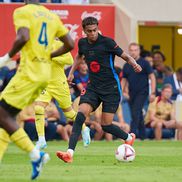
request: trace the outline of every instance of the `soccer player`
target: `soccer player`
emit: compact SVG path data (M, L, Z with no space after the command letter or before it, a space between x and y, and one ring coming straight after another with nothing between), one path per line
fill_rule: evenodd
M43 164L47 162L49 158L48 154L39 151L35 147L23 129L19 127L15 121L15 117L21 109L30 104L38 97L40 93L47 85L51 75L51 58L65 53L69 51L74 47L74 43L67 30L60 21L59 17L51 12L46 8L39 4L38 0L27 0L25 6L16 9L13 15L16 32L16 38L10 51L2 57L0 57L0 67L4 66L15 54L21 50L20 64L17 72L11 80L1 95L0 104L0 155L2 155L8 144L10 138L15 144L23 150L29 153L32 164L32 174L31 178L34 179L38 177L40 173ZM59 37L64 43L64 45L54 52L51 53L52 44L56 36Z
M64 72L64 66L67 65L72 65L73 63L73 59L70 52L60 56L52 59L52 64L51 62L52 70L52 75L47 87L46 88L40 95L36 100L34 110L35 108L35 123L38 135L38 141L35 146L39 149L43 149L47 146L45 138L45 133L44 129L45 121L45 109L51 100L53 98L57 100L61 109L62 109L68 121L74 121L76 117L76 112L73 110L72 105L69 87L66 76ZM82 130L82 136L84 144L84 146L88 146L90 142L90 132L89 128L85 126L85 124L84 123ZM53 50L59 49L58 48L62 45L61 41L57 40L55 40L53 46Z
M121 88L119 79L115 71L114 66L114 59L116 55L122 58L131 65L136 72L139 72L143 69L136 62L136 61L122 50L111 38L100 35L98 31L98 22L96 18L92 17L86 17L82 22L82 26L85 33L86 37L80 39L78 45L79 49L78 53L77 58L72 67L67 80L71 82L73 78L73 74L79 63L84 57L88 66L89 72L90 82L87 87L86 91L82 93L79 105L79 110L72 130L72 134L70 138L69 145L67 152L58 151L57 156L65 162L69 163L73 161L73 154L81 131L81 127L84 122L89 114L97 108L102 101L103 106L102 111L102 119L101 123L103 131L114 135L118 138L125 140L125 143L132 145L135 139L135 135L126 133L117 126L112 124L114 113L116 112L120 102L121 96Z

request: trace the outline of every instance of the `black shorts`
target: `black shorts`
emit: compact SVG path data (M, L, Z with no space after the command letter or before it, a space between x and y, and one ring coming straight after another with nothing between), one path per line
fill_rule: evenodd
M10 105L3 99L0 101L0 106L5 110L13 117L15 117L21 110L14 107Z
M112 90L109 94L108 92L106 93L99 91L100 92L92 90L94 89L87 88L84 93L83 91L80 98L80 100L79 105L83 103L87 103L91 105L94 111L98 108L101 103L102 103L102 112L111 113L116 113L117 110L121 99L121 95L119 91L117 90Z

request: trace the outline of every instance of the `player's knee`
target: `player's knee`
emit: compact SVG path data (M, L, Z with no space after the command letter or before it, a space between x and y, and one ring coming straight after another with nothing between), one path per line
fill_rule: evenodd
M34 106L35 114L44 114L45 110L45 108L44 107L39 105L36 105Z
M77 114L73 109L67 112L64 112L64 114L67 119L68 120L75 121Z

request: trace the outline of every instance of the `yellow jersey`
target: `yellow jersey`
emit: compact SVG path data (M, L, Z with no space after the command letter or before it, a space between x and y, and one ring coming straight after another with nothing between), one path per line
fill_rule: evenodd
M16 32L20 27L25 27L29 29L30 34L30 38L21 51L21 58L20 65L18 71L23 73L23 75L27 76L30 80L38 82L42 82L50 79L51 75L51 67L50 54L52 49L52 45L55 37L61 37L67 34L68 30L65 28L57 15L49 11L48 9L41 5L33 4L28 4L15 10L13 15Z
M67 65L72 65L73 63L73 58L70 52L67 53L62 55L54 58L52 60L52 73L51 78L49 84L55 82L57 80L59 80L59 82L67 81L65 80L67 79L64 71L64 66ZM52 46L53 51L58 49L58 48L62 46L63 43L62 42L58 40L54 40L53 47Z

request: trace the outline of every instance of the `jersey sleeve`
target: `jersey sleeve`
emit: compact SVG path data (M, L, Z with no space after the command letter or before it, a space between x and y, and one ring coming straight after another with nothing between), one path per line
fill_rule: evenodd
M106 44L109 50L109 52L110 52L114 55L116 55L120 57L122 55L123 51L117 44L113 39L108 38L106 41Z
M21 9L16 9L13 14L14 23L16 30L16 32L19 28L23 27L30 28L30 18L29 20L28 15L26 11Z
M60 21L59 17L55 17L57 18L57 27L58 25L57 30L56 37L60 37L58 38L65 36L69 31L63 24L61 20Z

